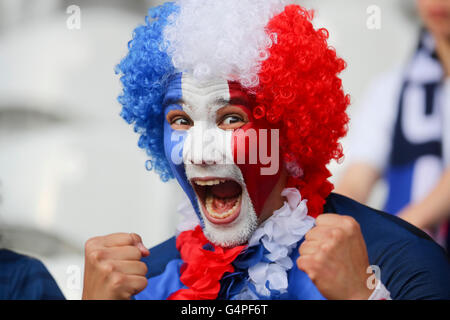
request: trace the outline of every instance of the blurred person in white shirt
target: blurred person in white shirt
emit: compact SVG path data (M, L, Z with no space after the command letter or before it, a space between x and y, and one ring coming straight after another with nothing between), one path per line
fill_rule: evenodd
M384 74L377 78L369 88L358 113L351 121L349 133L348 165L337 186L336 191L363 203L367 202L377 181L384 178L387 183L389 190L383 210L401 217L405 220L426 231L439 243L448 249L450 239L448 230L450 211L450 0L417 0L417 8L424 26L420 35L418 47L411 59L403 67Z

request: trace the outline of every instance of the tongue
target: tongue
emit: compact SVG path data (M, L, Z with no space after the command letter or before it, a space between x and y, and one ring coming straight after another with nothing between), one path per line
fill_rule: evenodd
M238 199L226 199L214 198L213 201L212 206L214 211L218 213L222 213L226 212L232 208L235 204L237 200Z
M217 198L233 198L238 196L241 192L241 188L239 184L233 181L226 181L226 182L215 185L211 187L211 193Z

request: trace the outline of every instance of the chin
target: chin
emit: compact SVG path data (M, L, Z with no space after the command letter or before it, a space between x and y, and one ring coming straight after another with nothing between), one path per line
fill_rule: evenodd
M186 165L186 172L188 179L196 194L202 218L204 222L204 233L208 240L217 245L223 247L232 247L246 243L254 232L258 225L258 219L248 193L240 170L234 165L226 165L201 166L191 165Z
M218 224L211 222L208 218L209 213L201 209L201 214L204 221L204 234L211 242L222 247L233 247L247 243L253 233L258 225L258 220L246 190L245 189L241 196L240 212L237 218L230 223L224 224Z

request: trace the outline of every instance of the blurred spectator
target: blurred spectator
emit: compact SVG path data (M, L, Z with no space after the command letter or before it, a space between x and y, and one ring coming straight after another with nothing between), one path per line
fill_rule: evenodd
M0 300L60 300L65 298L55 281L41 261L3 248L3 235L0 233ZM1 195L0 200L1 203Z
M4 249L0 249L0 300L58 300L65 299L55 281L46 268L39 260Z
M429 232L440 244L449 248L448 221L450 210L450 0L417 0L417 8L424 25L417 50L406 66L383 75L373 82L364 100L359 114L352 120L349 132L348 166L337 186L336 191L351 197L361 202L366 202L376 182L381 178L385 179L389 188L387 199L383 209L387 212L398 215L416 226Z

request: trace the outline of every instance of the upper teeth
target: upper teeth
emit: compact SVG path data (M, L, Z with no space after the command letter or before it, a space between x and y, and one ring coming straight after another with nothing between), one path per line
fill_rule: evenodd
M216 185L222 183L223 183L227 180L221 179L215 179L211 180L194 180L195 184L202 186L204 186L209 185L207 186Z

